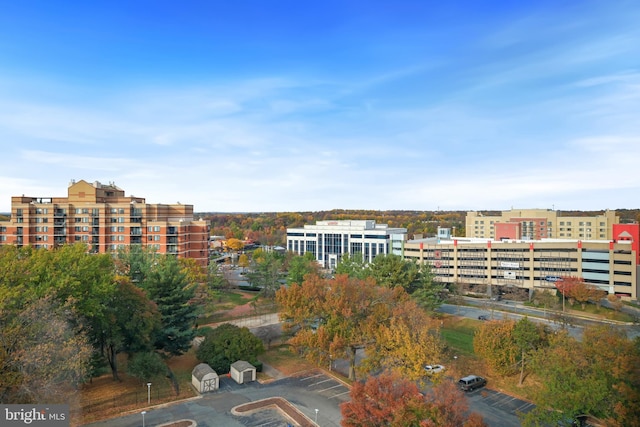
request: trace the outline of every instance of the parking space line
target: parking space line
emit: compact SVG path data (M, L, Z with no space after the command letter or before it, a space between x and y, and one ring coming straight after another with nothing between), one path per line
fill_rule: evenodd
M321 373L319 374L318 374L311 376L299 379L301 380L299 381L304 381L315 378L325 375Z
M321 393L326 391L329 390L340 387L344 387L343 386L342 384L337 384L337 385L327 388L321 390L317 390L318 393Z
M351 392L349 391L345 391L345 392L334 395L329 398L331 399L347 394Z
M334 381L331 379L324 379L326 380L319 381L308 385L308 387L312 387L316 385L324 383L330 381Z

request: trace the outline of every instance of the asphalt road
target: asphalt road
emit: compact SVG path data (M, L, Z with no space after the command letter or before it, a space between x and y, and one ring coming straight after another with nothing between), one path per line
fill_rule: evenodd
M541 310L525 306L521 303L517 303L512 301L490 302L486 300L479 300L471 298L467 298L464 303L474 305L459 305L443 304L439 310L444 313L477 319L481 315L485 315L491 318L499 319L506 318L518 320L527 315L532 322L544 323L555 329L563 328L563 325L553 320L553 313L549 310ZM571 336L580 339L585 326L600 324L604 322L598 320L579 318L571 318L571 316L567 316L569 322L566 326ZM614 326L623 329L630 339L640 336L640 325L624 324L614 324Z

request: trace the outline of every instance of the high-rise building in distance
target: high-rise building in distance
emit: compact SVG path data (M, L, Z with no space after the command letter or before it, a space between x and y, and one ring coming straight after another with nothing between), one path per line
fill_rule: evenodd
M173 254L180 258L189 258L204 266L208 265L208 240L210 227L207 221L194 218L193 205L179 204L149 204L141 197L125 196L125 192L113 183L103 184L97 181L92 183L81 180L70 182L67 197L36 197L14 196L11 200L11 216L9 221L0 221L0 245L32 246L36 248L53 248L64 244L85 243L91 253L113 252L130 245L139 245L152 248L158 253Z

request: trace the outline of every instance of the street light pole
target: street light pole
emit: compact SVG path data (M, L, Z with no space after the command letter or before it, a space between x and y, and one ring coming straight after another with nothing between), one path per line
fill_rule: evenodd
M145 427L145 417L146 411L142 411L141 413L142 417L142 427Z
M315 422L317 425L318 415L319 409L316 408L315 411Z
M152 383L150 382L147 383L148 391L148 404L150 404L150 388Z

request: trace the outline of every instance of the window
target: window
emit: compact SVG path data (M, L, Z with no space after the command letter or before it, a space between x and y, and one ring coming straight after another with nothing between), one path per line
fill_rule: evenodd
M148 226L148 232L152 232L153 231L153 227L152 226Z
M110 211L111 214L115 214L117 213L117 209L115 208L111 208Z
M159 235L155 235L153 236L155 241L160 241L161 236Z
M115 232L117 231L117 227L113 226L111 226L110 229L111 232Z
M118 235L120 236L116 236L118 237L118 241L124 241L125 239L123 235Z
M124 232L125 230L124 226L118 226L117 229L118 232Z
M160 232L160 226L154 226L153 229L154 232Z
M77 232L81 232L81 228L80 226L76 226L75 228L74 226L74 231Z
M119 223L123 223L125 222L125 218L123 217L118 217L118 221Z
M82 229L83 232L88 232L89 230L88 231L88 226L83 226Z
M114 235L110 236L110 241L116 241L116 237L117 236Z
M118 214L123 214L125 213L124 208L119 208L118 210Z

